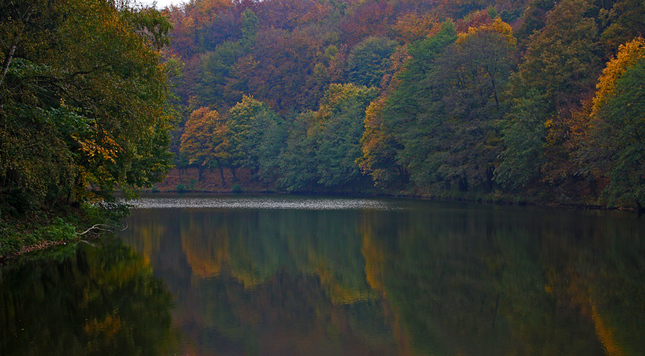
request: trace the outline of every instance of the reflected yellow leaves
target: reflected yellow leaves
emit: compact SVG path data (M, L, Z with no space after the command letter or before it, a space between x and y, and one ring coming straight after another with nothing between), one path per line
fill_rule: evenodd
M109 239L95 246L82 244L73 254L61 260L57 258L28 263L3 271L0 281L0 349L3 355L71 355L110 354L117 355L172 354L177 347L177 334L171 325L170 310L173 300L164 285L153 276L148 260L120 242ZM11 300L11 305L2 302Z
M615 339L614 331L609 327L600 314L596 305L592 305L591 308L596 334L601 342L608 356L624 356L625 354L621 346L618 345Z
M388 258L386 254L386 250L380 246L378 242L374 238L372 230L369 224L363 223L362 236L363 234L361 251L365 260L365 273L367 282L372 289L384 295L385 291L382 281L383 277L383 270L388 262Z
M99 320L95 318L88 321L84 326L84 330L88 337L86 349L95 351L107 349L109 344L115 344L115 339L118 333L123 332L123 322L116 313L107 315L99 321Z
M541 355L550 353L621 356L638 354L640 322L630 316L631 311L643 316L643 310L623 307L640 303L634 296L643 295L639 272L626 262L639 261L640 251L631 247L638 237L624 220L611 226L595 215L567 218L558 213L539 218L512 210L497 209L463 210L448 208L442 210L400 211L321 212L224 210L167 212L160 220L173 220L157 231L164 236L131 237L132 243L150 251L154 240L161 244L149 258L175 281L181 324L204 327L201 332L212 332L247 351L247 347L275 347L276 352L287 350L299 340L335 351L351 346L339 340L354 340L361 351L394 348L397 355ZM155 223L152 218L138 231L151 232ZM332 340L334 345L324 345L324 340Z
M186 256L188 262L192 269L194 275L200 278L206 278L218 276L229 259L229 247L230 245L228 236L225 231L214 231L212 235L204 234L201 228L194 226L190 226L181 230L181 245Z
M320 280L323 290L325 290L333 305L342 305L351 304L363 301L376 300L378 296L373 291L357 288L351 285L345 285L340 283L339 279L331 270L327 269L323 266L316 268L316 274Z

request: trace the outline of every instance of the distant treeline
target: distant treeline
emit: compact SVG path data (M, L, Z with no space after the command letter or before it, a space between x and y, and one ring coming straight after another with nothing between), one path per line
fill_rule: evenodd
M173 146L179 166L250 168L256 178L283 190L336 192L379 191L445 197L506 199L634 207L645 198L645 86L645 4L639 0L540 0L526 1L494 0L448 1L370 0L269 0L261 1L197 0L164 11L174 26L166 60L173 65L183 65L183 75L171 79L177 103L184 105L185 119L175 133Z
M178 167L250 169L254 179L280 190L319 192L384 192L455 198L521 200L627 206L645 204L644 178L645 72L645 5L641 0L567 0L557 1L465 0L424 1L400 0L267 0L263 1L197 0L159 12L128 0L34 0L0 2L0 218L48 207L71 205L109 196L112 191L149 186L162 179L172 164L168 145ZM171 137L167 134L174 116L181 118Z

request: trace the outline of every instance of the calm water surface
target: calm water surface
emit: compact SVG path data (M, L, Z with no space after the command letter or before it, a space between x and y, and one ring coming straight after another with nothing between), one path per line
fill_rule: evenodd
M173 355L644 355L645 347L645 220L628 213L547 209L401 200L274 196L211 197L183 195L140 199L127 222L128 228L114 239L57 250L53 260L28 259L0 270L0 355Z

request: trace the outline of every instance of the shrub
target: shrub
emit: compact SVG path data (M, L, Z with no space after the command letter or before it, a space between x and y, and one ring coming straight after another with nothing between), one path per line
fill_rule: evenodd
M237 194L242 192L242 187L238 184L234 184L232 187L232 192Z

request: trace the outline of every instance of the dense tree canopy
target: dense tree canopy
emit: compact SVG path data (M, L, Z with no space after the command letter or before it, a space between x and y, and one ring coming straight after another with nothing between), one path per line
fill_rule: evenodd
M171 24L157 10L128 6L128 1L78 0L34 1L3 1L0 7L0 61L3 65L0 87L0 197L7 212L20 212L63 201L67 203L84 200L90 195L109 193L116 188L124 190L151 185L164 177L170 165L168 147L169 114L166 105L167 90L164 67L160 64L160 48L166 43Z
M608 63L599 81L589 124L589 138L581 150L587 169L598 176L609 178L609 183L605 191L610 204L627 204L634 201L639 205L645 203L645 173L643 163L645 156L645 147L642 142L645 132L645 89L642 85L645 81L645 40L640 37L620 47L617 56Z
M236 183L235 171L243 169L269 189L338 192L376 191L444 197L541 200L569 203L633 204L641 199L640 142L637 125L642 95L638 88L640 61L624 61L645 26L639 1L545 0L508 1L504 0L422 2L402 0L268 0L264 1L196 0L158 12L95 0L77 6L93 15L77 19L82 31L71 31L71 20L44 10L48 3L3 5L15 13L3 19L3 64L12 56L13 42L21 44L2 82L5 117L29 117L36 130L16 125L3 132L3 185L8 193L18 183L31 192L56 192L58 197L78 190L64 187L147 185L163 173L165 156L159 148L165 139L162 72L149 65L160 59L158 51L169 37L172 46L163 50L164 60L184 66L183 76L175 78L172 89L185 114L172 142L177 166L217 167L231 170ZM41 39L53 34L58 40L47 45ZM123 29L120 37L108 32L116 26ZM55 6L75 6L75 0L66 0ZM49 157L50 166L30 157ZM104 29L110 15L118 21ZM43 180L40 169L53 173ZM49 142L38 146L28 142Z

